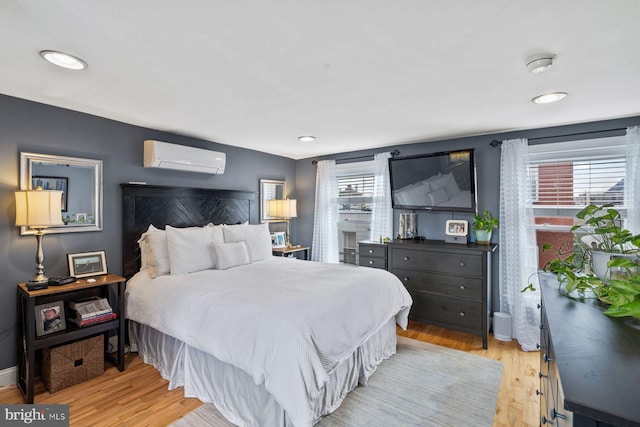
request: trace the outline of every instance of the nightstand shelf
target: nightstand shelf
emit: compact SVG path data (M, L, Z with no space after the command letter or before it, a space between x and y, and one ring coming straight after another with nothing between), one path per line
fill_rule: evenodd
M309 247L301 246L290 246L292 247L278 248L273 248L271 253L275 256L286 257L292 256L297 258L299 253L302 257L299 259L309 260Z
M101 334L104 334L104 343L105 357L117 367L120 371L124 371L124 335L125 331L124 304L125 278L114 274L110 274L102 276L95 277L96 281L91 283L84 279L80 279L76 282L65 285L52 287L40 290L29 291L25 283L18 284L17 291L17 304L19 320L19 326L17 344L17 386L22 393L26 403L33 404L34 396L34 385L36 374L36 351L49 347L69 343ZM116 319L81 327L67 321L67 325L65 330L37 337L36 330L36 317L35 306L61 300L65 306L72 300L88 296L100 296L108 299L113 311L117 315ZM118 343L115 356L108 351L108 337L110 331L116 331Z

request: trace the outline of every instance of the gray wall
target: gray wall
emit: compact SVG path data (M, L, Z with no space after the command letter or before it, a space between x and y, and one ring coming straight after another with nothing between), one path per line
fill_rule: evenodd
M296 194L295 182L296 162L290 159L130 125L72 111L0 95L0 270L3 280L0 284L0 370L15 365L16 284L34 276L36 243L34 236L20 236L19 227L15 227L15 210L14 191L19 188L19 152L28 152L98 159L103 161L104 231L50 235L44 237L45 271L49 276L68 274L66 253L106 250L108 271L118 274L122 273L121 236L121 201L119 184L131 181L142 181L148 184L241 190L259 192L259 178L286 180L288 193L293 198ZM226 152L227 158L226 172L222 175L209 175L176 171L143 168L143 142L146 138ZM291 222L292 234L295 242L296 219Z
M537 144L607 136L611 135L610 130L640 125L640 116L630 118L587 123L576 125L511 132L430 142L389 146L377 149L337 154L337 155L298 160L296 164L296 187L298 203L298 209L301 213L297 223L298 243L308 245L312 244L313 218L315 199L315 184L316 166L312 164L312 160L334 159L338 160L346 158L372 155L376 153L396 150L400 152L399 156L408 156L420 154L471 148L475 149L477 175L478 211L488 210L495 216L499 215L500 169L500 148L494 148L489 145L492 140L503 140L517 138L528 138L530 144ZM473 223L473 215L462 213L452 213L432 212L416 210L418 230L418 234L428 239L443 240L446 220L453 219L463 219ZM493 259L493 311L500 311L498 247ZM413 211L394 210L394 233L397 232L397 213ZM492 242L497 243L499 239L500 228L493 233ZM614 134L623 134L625 131L618 131Z

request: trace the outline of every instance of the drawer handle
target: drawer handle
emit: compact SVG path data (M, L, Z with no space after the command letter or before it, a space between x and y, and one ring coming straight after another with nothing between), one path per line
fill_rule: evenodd
M543 393L538 390L536 390L536 394L537 396L544 395L544 393Z
M465 263L464 262L460 262L460 266L463 267L465 266Z
M543 415L541 419L541 423L544 424L554 424L553 421L552 421L548 419Z
M560 413L556 412L555 408L552 408L551 413L552 419L558 418L561 419L566 419L566 416Z
M409 278L408 277L404 277L403 280L404 282L408 282L409 280Z
M369 250L369 254L373 254L374 251L371 249Z
M465 315L465 311L464 313L463 311L458 314L462 317L466 316Z
M542 305L541 307L541 304L538 303L537 306L538 309L541 309Z
M540 344L538 343L536 343L536 349L540 349Z
M375 261L371 260L369 262L370 265L374 264L374 262Z
M405 256L404 259L404 261L408 261L410 258L407 256Z
M546 362L553 362L556 361L552 358L550 358L545 352L543 359L544 358L545 363Z
M548 376L543 374L542 375L542 371L541 373L540 371L538 375L540 379L544 378L548 378Z
M464 285L460 285L460 289L463 290L465 289L465 286Z

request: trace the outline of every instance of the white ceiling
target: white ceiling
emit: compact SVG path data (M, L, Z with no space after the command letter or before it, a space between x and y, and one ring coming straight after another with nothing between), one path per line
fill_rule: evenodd
M134 124L298 159L314 156L398 144L640 115L640 0L564 0L544 1L482 0L347 0L0 0L0 93ZM39 50L60 50L83 58L90 66L82 72L60 69L40 59ZM559 56L553 68L541 74L528 73L524 64L527 57L546 50ZM558 104L536 105L529 100L536 95L560 89L570 95ZM298 142L299 135L316 135L315 143Z

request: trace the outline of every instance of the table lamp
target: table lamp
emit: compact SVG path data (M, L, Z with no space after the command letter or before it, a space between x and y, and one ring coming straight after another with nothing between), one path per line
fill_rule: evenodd
M267 203L267 214L272 217L276 218L280 218L285 220L287 226L286 235L286 243L287 247L291 247L290 238L289 220L297 216L297 201L294 199L287 199L285 200L269 200Z
M61 214L62 191L48 190L43 190L40 186L33 190L21 190L15 192L16 208L16 226L25 226L34 229L37 242L37 251L35 259L36 263L36 275L26 283L31 284L43 284L48 282L48 278L44 275L44 255L42 247L42 241L45 229L51 226L63 225Z

